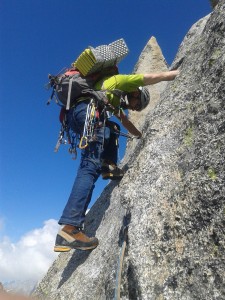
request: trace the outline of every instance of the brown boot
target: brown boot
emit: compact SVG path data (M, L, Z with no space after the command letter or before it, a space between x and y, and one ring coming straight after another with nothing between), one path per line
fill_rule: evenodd
M94 237L89 238L79 227L75 227L71 225L65 225L58 233L56 239L56 241L54 249L55 252L66 252L72 250L70 249L90 250L96 248L98 245L98 239Z

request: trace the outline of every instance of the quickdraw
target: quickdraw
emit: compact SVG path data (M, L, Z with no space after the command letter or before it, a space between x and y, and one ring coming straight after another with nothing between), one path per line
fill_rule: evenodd
M65 116L63 117L62 118L62 123L58 139L56 145L54 149L54 152L58 152L60 145L63 144L63 145L70 144L69 153L74 155L73 156L72 158L74 161L77 157L77 152L76 148L77 146L77 142L78 138L76 133L70 131L67 125L66 118L66 116Z
M84 127L83 134L80 140L79 147L81 149L85 149L88 145L91 142L95 140L94 130L96 127L96 125L99 120L99 113L95 103L93 99L92 98L89 104L88 103L86 117Z
M54 152L58 152L59 148L61 144L65 144L64 145L68 143L70 144L70 138L69 131L66 125L63 123L60 130L59 135L55 148L54 147ZM66 136L65 138L65 134L66 132Z

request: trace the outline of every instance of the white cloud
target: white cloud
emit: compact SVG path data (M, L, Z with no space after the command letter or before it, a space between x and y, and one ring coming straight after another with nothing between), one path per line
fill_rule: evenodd
M8 237L4 237L0 242L0 281L25 280L32 280L37 281L41 279L45 274L53 261L57 256L57 254L53 252L53 250L55 239L59 226L56 220L51 219L44 222L44 227L36 229L29 232L23 236L21 238L17 243L12 243Z

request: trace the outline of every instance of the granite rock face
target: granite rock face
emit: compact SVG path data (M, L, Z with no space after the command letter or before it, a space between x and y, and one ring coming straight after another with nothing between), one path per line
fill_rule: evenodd
M220 0L210 0L210 1L212 8L215 8L217 4L218 4Z
M87 216L86 230L90 234L95 234L100 240L100 246L91 252L72 251L66 254L60 254L34 293L42 299L66 300L115 299L115 291L121 288L120 299L127 300L137 299L156 300L218 300L225 299L225 231L225 169L224 165L225 137L225 0L221 0L210 15L201 20L191 28L181 45L172 67L180 68L180 75L166 86L155 85L156 92L160 94L152 107L147 108L142 117L141 126L144 133L143 139L129 142L122 166L128 171L120 182L110 182ZM123 225L128 225L127 241L124 257L121 280L118 280L118 259L124 244ZM154 38L150 44L154 42L156 46L143 53L144 58L137 66L138 73L143 71L149 60L145 57L154 56L157 46ZM161 69L167 68L161 52L156 60L161 61ZM136 116L131 114L131 119L135 120Z

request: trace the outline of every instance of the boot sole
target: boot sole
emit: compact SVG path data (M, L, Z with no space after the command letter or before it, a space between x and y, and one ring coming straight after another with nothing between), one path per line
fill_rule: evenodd
M122 179L124 175L120 176L116 176L112 174L108 174L106 175L102 175L102 179L105 180L109 179L114 180L118 180Z
M62 246L55 246L54 248L54 252L68 252L73 248Z
M72 248L63 246L55 246L54 248L54 252L68 252L73 249L82 250L90 250L94 249L99 245L93 245L95 246L83 247L79 247L79 246L75 248L76 247Z

